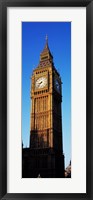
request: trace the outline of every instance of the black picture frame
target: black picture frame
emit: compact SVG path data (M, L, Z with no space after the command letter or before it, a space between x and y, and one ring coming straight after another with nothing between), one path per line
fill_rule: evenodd
M92 57L93 48L93 0L57 0L59 1L53 0L4 0L0 0L0 199L33 199L43 198L44 199L50 199L54 198L59 199L57 198L64 199L69 199L69 198L78 200L82 198L87 199L93 199L93 189L92 191L93 183L93 157L92 159L93 151L93 125L92 121L93 117L93 84L93 55ZM87 76L86 79L87 80L86 84L87 96L86 94L87 106L87 122L86 126L87 134L87 147L86 151L87 163L87 190L86 194L53 194L32 194L34 193L28 194L29 193L25 194L20 193L20 194L7 193L7 136L7 83L7 7L34 7L32 6L42 7L40 6L48 7L46 6L55 7L86 7L87 15L86 23L87 25L86 34L87 32L87 55L86 59L87 63L86 72Z

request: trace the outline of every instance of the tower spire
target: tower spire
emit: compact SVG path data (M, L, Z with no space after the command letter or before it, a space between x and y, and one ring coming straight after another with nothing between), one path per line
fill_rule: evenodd
M49 64L48 63L51 65L51 62L53 65L53 57L50 51L48 44L48 37L46 33L45 41L45 45L43 50L40 55L40 61L38 67L44 66ZM45 62L46 62L46 63L45 64Z
M46 33L46 43L48 43L48 35Z
M46 53L50 53L51 54L49 49L48 42L48 35L46 33L45 41L45 45L43 51L42 50L41 54Z
M46 39L46 43L45 48L48 48L48 38L47 33L45 39Z

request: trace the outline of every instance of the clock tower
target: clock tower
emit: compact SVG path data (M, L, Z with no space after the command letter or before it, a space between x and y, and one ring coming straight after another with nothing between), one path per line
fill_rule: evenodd
M62 96L62 83L60 75L56 69L53 62L53 57L50 51L48 44L48 39L46 36L46 43L44 48L40 55L40 60L38 65L33 71L33 73L31 79L31 89L30 93L31 99L31 105L30 126L30 145L29 152L30 150L29 160L32 160L31 161L28 168L29 173L29 177L38 177L39 174L41 178L60 178L64 177L64 157L63 152L62 131L62 114L61 110Z

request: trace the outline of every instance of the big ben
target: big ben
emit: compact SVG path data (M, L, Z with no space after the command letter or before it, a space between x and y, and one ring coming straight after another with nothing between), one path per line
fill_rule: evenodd
M63 152L62 131L62 112L61 108L62 98L62 81L60 75L56 69L53 62L53 57L50 51L48 44L48 39L46 35L46 42L43 50L40 55L40 60L38 65L33 71L33 73L31 79L31 88L30 92L31 102L30 126L30 145L28 153L29 154L26 167L27 167L28 175L26 175L30 178L36 178L39 176L42 178L63 178L64 176L64 156Z

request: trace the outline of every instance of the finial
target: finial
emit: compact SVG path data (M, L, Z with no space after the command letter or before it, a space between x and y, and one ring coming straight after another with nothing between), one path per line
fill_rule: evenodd
M48 37L46 33L46 42L48 42Z
M45 40L46 38L46 43L45 48L48 48L48 37L46 33L46 37Z

